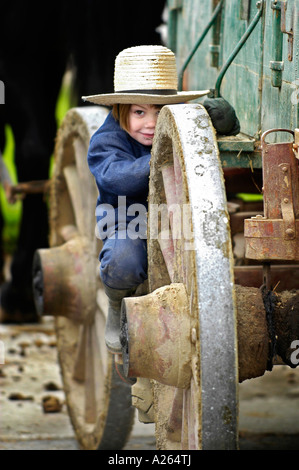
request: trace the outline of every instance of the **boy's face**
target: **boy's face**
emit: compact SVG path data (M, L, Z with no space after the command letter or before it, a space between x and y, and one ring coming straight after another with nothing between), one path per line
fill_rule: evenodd
M128 119L128 132L130 136L140 143L147 146L151 146L152 144L157 120L161 107L162 106L148 105L150 104L137 105L133 104L130 108Z

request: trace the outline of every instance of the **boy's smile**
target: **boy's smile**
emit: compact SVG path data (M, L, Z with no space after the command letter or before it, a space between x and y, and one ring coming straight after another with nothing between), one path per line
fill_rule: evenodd
M153 142L155 128L157 120L161 107L162 106L148 105L150 104L137 105L133 104L130 109L128 119L128 132L130 136L140 143L147 146L151 146Z

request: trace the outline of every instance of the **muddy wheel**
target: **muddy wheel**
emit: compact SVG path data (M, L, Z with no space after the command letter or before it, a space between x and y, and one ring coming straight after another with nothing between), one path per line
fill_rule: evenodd
M155 381L153 387L157 442L157 447L161 449L236 449L238 439L237 419L238 411L238 374L236 316L233 276L233 262L228 214L222 172L214 130L205 109L200 105L188 105L165 106L159 116L152 153L149 197L148 268L150 292L167 285L173 286L177 283L184 286L190 314L191 378L187 388L164 385ZM152 212L164 207L169 211L170 237L165 226L165 217L161 216L157 224L157 217Z
M50 200L51 229L49 250L40 250L36 253L34 273L36 298L37 307L44 315L55 315L58 353L69 415L79 444L85 449L121 449L127 440L133 423L134 411L131 405L131 387L121 379L117 372L112 355L107 352L104 339L104 330L108 306L108 300L103 290L99 276L98 256L101 246L95 235L95 204L97 197L97 189L92 176L89 171L86 158L90 137L106 118L107 110L98 106L70 110L66 116L58 133L55 151L55 170L52 180Z

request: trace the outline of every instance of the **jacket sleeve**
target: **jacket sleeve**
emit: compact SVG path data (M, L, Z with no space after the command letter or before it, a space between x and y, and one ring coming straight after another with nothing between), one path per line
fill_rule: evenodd
M116 195L125 195L129 197L136 197L141 196L147 193L148 187L150 168L149 164L151 154L149 153L143 156L136 158L130 151L130 146L121 134L117 133L107 133L93 136L90 143L88 154L88 162L90 169L96 180L98 187L103 189L107 192Z

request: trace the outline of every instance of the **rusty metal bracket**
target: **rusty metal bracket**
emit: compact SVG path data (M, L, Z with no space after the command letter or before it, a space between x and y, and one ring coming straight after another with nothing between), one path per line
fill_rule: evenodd
M298 241L299 229L299 168L298 161L294 155L294 142L267 143L265 140L266 136L274 132L286 132L290 133L294 136L294 132L288 129L272 129L263 133L261 140L263 167L264 215L245 220L244 232L246 244L246 257L259 260L266 262L273 260L290 260L299 261L299 245Z
M294 209L293 193L291 167L289 163L283 163L278 165L280 169L281 199L281 208L282 216L284 224L284 229L285 239L294 239L296 235L296 231Z
M271 3L271 8L274 10L278 10L280 13L280 27L281 31L283 34L287 34L288 38L288 60L291 61L293 60L293 42L294 34L293 27L294 17L294 13L292 10L291 18L291 22L290 29L291 30L287 31L286 24L286 16L287 4L288 4L287 0L281 1L283 0L273 0Z

